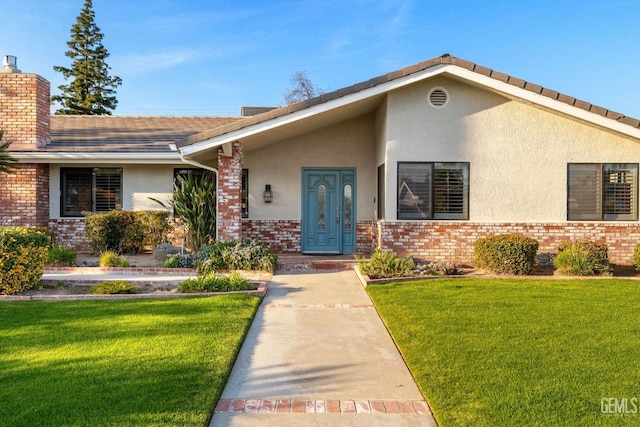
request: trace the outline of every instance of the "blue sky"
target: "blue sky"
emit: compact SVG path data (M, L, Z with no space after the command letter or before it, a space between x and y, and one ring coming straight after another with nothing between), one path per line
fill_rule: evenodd
M105 35L103 42L110 54L111 73L124 79L118 90L118 115L237 115L241 105L267 106L284 105L283 93L290 87L290 76L298 70L306 71L314 84L325 90L334 90L446 53L486 66L633 117L640 117L640 54L637 47L640 40L640 0L525 1L397 0L235 0L93 0L97 24ZM10 54L18 57L18 67L24 72L34 72L52 81L52 95L64 81L51 67L70 64L65 54L70 29L85 0L24 0L1 2L0 55Z

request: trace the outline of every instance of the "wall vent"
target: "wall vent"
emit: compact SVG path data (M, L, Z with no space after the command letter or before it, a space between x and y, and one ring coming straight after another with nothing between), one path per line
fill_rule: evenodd
M448 103L449 97L448 92L443 88L437 87L430 90L428 98L431 105L436 108L442 108Z

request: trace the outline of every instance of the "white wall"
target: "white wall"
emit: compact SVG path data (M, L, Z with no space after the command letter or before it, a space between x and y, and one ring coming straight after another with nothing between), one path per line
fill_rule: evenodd
M567 162L640 162L640 146L638 142L521 102L513 101L493 93L453 80L439 78L389 93L388 99L387 136L387 181L386 220L396 220L397 161L470 162L469 220L487 222L498 221L559 222L566 220ZM435 86L443 87L449 92L449 102L444 108L436 109L428 103L428 91Z
M95 164L88 167L103 167L108 168L119 167L123 168L123 210L148 210L163 209L160 205L148 199L149 196L166 202L170 200L173 183L173 174L174 168L185 167L184 165L133 165ZM60 218L60 169L66 167L85 167L77 164L63 164L57 165L51 164L50 169L50 217L54 219Z
M375 206L376 178L374 139L374 117L372 113L364 116L307 134L300 137L281 141L254 151L243 152L243 167L249 169L249 219L266 219L301 220L301 172L303 167L355 167L357 171L356 193L357 201L357 219L373 219ZM273 202L269 204L263 202L263 192L266 184L272 184Z

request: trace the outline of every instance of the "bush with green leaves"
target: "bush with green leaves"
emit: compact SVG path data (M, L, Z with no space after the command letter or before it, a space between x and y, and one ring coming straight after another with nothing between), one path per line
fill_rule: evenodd
M415 274L416 266L412 257L408 255L402 258L398 257L395 253L383 251L378 247L367 261L366 258L355 256L360 271L368 276L372 279L404 277L410 277Z
M187 246L192 252L196 252L203 246L215 240L216 236L216 182L213 173L209 172L197 177L191 174L185 176L178 176L174 185L173 196L170 204L175 214L182 218L187 234Z
M124 257L119 255L114 251L104 251L100 256L99 262L101 267L130 267L130 262Z
M539 245L537 240L518 234L502 234L479 239L473 245L474 253L475 267L485 269L497 274L527 275L531 273L536 263L536 256Z
M234 272L229 275L223 275L209 274L195 278L188 279L178 286L177 291L183 293L212 292L226 292L247 290L252 289L251 282Z
M639 243L634 247L633 258L633 263L636 268L637 271L640 271L640 243Z
M38 288L43 271L49 255L49 249L51 245L51 237L46 233L22 227L0 227L0 294L15 294L29 289Z
M592 241L588 239L574 241L565 241L561 243L558 253L552 261L559 274L568 275L586 276L597 275L610 272L610 266L608 256L608 248L606 244L601 242Z
M275 272L277 265L277 256L270 251L267 246L257 240L245 239L246 240L217 241L212 244L204 246L196 255L196 269L201 276L221 270L258 270L271 272Z
M168 221L170 213L166 211L121 211L115 210L108 212L85 212L85 231L93 253L99 253L110 250L120 253L138 253L144 248L152 248L163 242L167 241L170 228Z
M77 258L77 254L74 248L62 247L54 245L49 250L47 265L62 266L70 266L74 264Z
M193 268L193 257L189 254L172 254L174 255L169 255L163 264L163 268Z
M90 289L90 294L135 294L139 292L136 287L128 282L123 280L116 280L114 281L106 281L94 286Z

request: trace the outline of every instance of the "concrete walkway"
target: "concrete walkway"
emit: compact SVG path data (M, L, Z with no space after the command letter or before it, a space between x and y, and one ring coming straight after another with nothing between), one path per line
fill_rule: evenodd
M353 270L299 274L280 272L273 277L266 296L252 324L209 426L437 426L430 411L380 318Z

